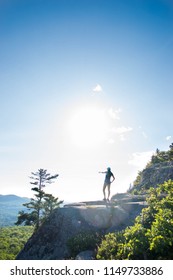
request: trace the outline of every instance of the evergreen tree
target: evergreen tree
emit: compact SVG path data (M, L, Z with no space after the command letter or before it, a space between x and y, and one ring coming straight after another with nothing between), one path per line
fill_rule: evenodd
M52 175L46 172L48 170L40 169L36 172L31 172L32 176L29 178L33 180L30 184L37 186L31 189L31 190L35 192L34 194L34 198L31 198L30 202L28 203L23 204L28 210L28 212L20 211L18 217L18 221L17 219L16 225L19 225L23 223L26 225L34 225L36 230L38 228L48 215L52 212L54 208L58 207L62 202L63 201L58 201L58 198L56 198L50 194L46 194L42 189L47 185L45 184L49 184L53 183L52 179L56 179L59 175L58 174Z
M30 173L33 175L29 178L35 181L29 183L31 183L31 184L35 185L40 189L38 190L43 190L41 189L47 185L45 184L50 184L54 182L52 180L57 178L59 176L58 174L52 175L48 173L47 174L47 170L41 169L40 169L36 172L34 172Z
M62 201L58 201L58 198L56 198L51 194L46 194L44 195L43 210L43 214L45 218L49 216L53 211L56 207L57 207L62 203L64 202Z

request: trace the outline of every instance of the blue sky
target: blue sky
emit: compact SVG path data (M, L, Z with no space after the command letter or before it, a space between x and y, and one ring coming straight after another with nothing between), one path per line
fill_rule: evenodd
M173 6L172 1L166 0L82 0L0 0L0 143L0 166L1 194L13 193L23 196L32 196L29 175L40 168L46 169L53 174L60 174L55 184L48 186L46 190L63 199L76 201L88 199L102 199L102 188L104 177L97 171L104 171L110 165L117 180L112 184L112 194L126 191L136 177L139 170L143 169L156 148L167 151L173 140L172 98L173 50Z

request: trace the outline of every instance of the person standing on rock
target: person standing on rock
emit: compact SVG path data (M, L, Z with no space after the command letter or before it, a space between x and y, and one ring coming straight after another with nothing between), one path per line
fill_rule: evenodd
M106 174L105 177L103 188L103 191L104 199L102 199L106 201L106 186L108 190L108 195L107 199L109 202L110 195L110 191L111 183L115 180L115 176L114 175L111 171L111 168L109 167L108 166L107 171L102 172L98 172L101 173ZM112 177L112 181L111 179Z

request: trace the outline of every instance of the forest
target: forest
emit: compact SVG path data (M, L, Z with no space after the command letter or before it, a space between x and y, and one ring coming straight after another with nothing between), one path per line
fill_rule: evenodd
M0 260L13 260L23 247L32 234L33 232L33 227L31 226L16 226L12 227L4 227L0 228Z

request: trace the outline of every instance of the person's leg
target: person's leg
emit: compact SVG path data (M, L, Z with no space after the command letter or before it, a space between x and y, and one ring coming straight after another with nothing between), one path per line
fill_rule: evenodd
M103 189L104 200L106 200L106 194L105 190L106 188L106 184L104 182Z
M108 187L108 201L110 197L110 185L112 184L109 184Z

